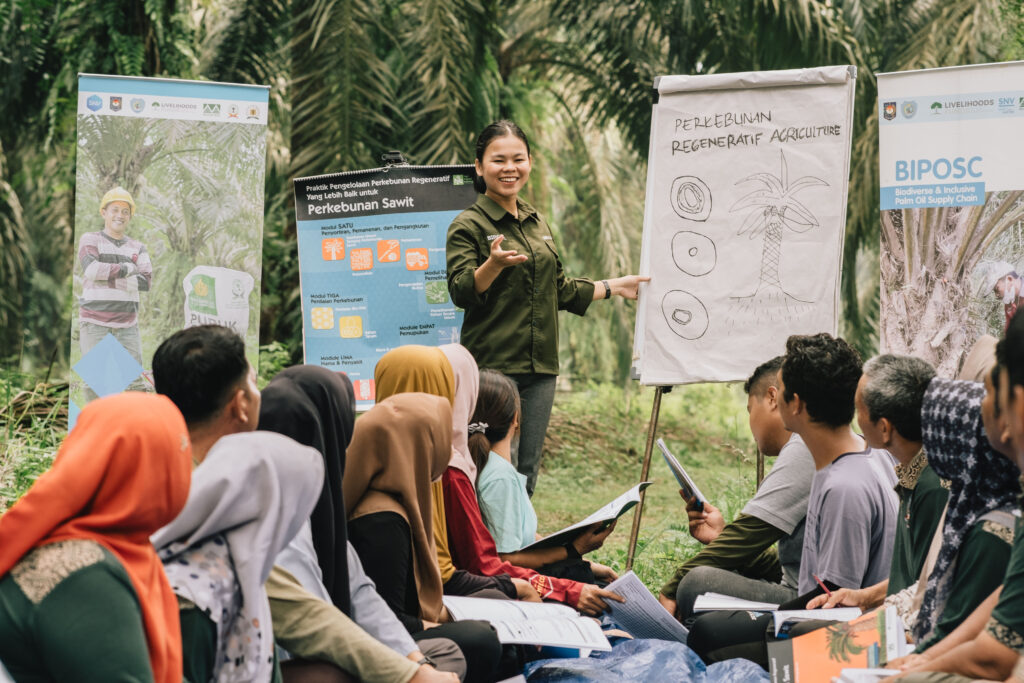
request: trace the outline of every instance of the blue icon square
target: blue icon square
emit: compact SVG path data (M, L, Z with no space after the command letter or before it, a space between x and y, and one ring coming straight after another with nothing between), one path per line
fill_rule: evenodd
M109 333L83 357L73 368L92 390L101 397L121 392L131 384L142 372L143 368L113 335Z

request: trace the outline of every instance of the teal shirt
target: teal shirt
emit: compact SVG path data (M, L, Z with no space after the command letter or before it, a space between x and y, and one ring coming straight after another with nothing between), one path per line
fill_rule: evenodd
M478 501L485 524L493 537L499 553L509 553L517 551L534 542L537 529L537 518L526 489L526 477L518 472L512 464L491 450L486 466L479 474L476 486Z

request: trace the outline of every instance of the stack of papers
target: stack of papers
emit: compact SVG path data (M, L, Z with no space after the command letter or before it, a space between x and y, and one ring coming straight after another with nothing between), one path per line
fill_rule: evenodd
M693 612L745 610L765 612L777 610L780 604L746 600L718 593L710 592L698 596L693 607Z

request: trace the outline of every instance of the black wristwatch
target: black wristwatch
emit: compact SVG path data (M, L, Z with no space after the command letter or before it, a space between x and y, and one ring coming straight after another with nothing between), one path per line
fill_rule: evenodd
M437 667L436 663L432 659L427 656L423 656L417 663L418 666L428 665L436 669Z
M602 284L604 285L605 290L605 294L604 299L611 299L611 289L608 280L602 280Z

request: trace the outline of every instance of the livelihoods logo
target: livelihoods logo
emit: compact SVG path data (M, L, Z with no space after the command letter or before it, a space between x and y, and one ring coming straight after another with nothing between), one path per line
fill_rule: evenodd
M930 108L933 115L937 115L942 113L943 108L941 102L936 101L931 104Z

